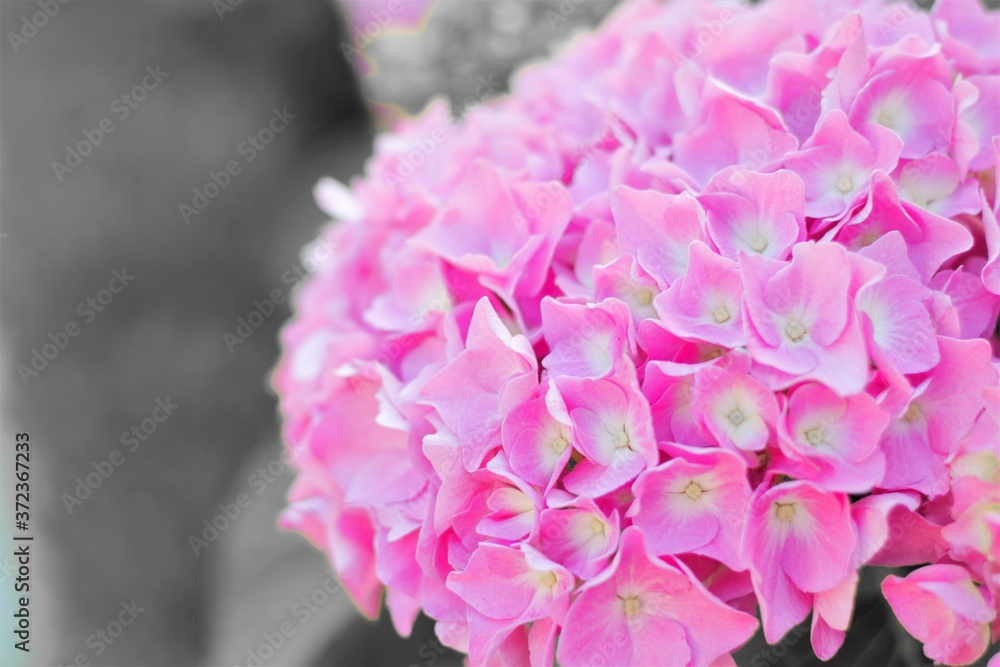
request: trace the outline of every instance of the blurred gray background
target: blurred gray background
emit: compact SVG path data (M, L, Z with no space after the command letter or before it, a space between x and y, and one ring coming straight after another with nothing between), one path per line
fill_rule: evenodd
M387 122L386 105L417 112L432 95L445 94L459 106L485 76L503 86L515 66L548 53L580 28L594 25L616 4L611 0L440 0L419 30L388 31L364 50L379 68L361 82L340 47L353 41L347 8L329 0L104 0L0 0L0 331L3 492L0 515L0 611L8 619L12 582L9 531L14 433L31 433L32 654L13 652L5 625L0 665L458 665L462 659L439 645L426 618L419 621L410 639L398 638L387 618L363 621L331 579L324 557L299 538L275 527L291 476L281 463L275 402L265 379L278 354L277 331L290 312L282 303L239 344L223 339L275 290L287 295L301 266L299 251L325 220L312 202L311 187L325 174L345 181L361 171L375 129ZM898 639L901 633L868 581L852 635L834 664L915 665L924 662L918 646ZM771 653L757 640L740 653L740 664L815 665L802 632ZM232 160L240 168L197 215L181 212ZM269 125L275 108L295 117L259 151L247 141ZM67 150L93 138L94 147L76 163Z
M543 16L559 2L440 2L422 30L394 32L365 49L379 64L378 73L360 84L340 45L353 42L345 7L329 0L267 1L1 0L0 7L0 354L2 358L2 532L10 531L14 433L31 433L32 653L14 652L4 623L0 664L70 665L255 665L436 665L460 663L437 643L430 623L422 619L409 640L398 639L386 617L376 624L362 620L341 592L327 595L325 558L298 536L280 532L275 525L291 475L282 465L275 405L266 377L277 356L277 330L290 313L286 302L230 352L223 337L276 289L287 295L300 262L299 252L326 219L312 202L311 187L325 174L345 181L361 170L376 125L365 98L416 111L435 93L460 100L474 92L480 75L505 83L512 68L569 36L576 25L594 25L613 3L590 0L553 29ZM181 211L232 160L241 169L187 224ZM250 162L247 139L267 127L276 108L295 116ZM251 501L207 547L191 546L206 530L243 493ZM10 541L4 536L0 572L5 619L12 600ZM97 144L78 161L66 154L82 142ZM269 651L286 622L295 634ZM156 401L178 405L167 417ZM130 624L118 634L121 613Z

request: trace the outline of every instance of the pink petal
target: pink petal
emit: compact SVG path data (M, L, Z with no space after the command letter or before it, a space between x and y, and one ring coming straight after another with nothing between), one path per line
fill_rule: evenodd
M793 172L785 170L764 174L746 170L727 170L717 175L698 199L708 211L708 232L723 256L736 261L739 252L756 253L775 259L786 259L793 245L805 237L804 213L805 191L802 179Z
M591 578L602 570L616 550L619 532L619 518L616 512L609 519L590 498L579 498L567 505L544 510L540 517L539 548L547 557L561 564L574 574L584 579Z
M739 539L750 496L750 488L747 482L745 465L741 458L727 451L713 449L704 451L688 450L683 453L691 459L675 458L642 474L632 487L636 498L629 512L632 524L645 531L650 551L660 555L692 552L716 558L734 569L743 569L739 551Z
M621 546L610 567L584 587L569 609L558 649L558 663L569 666L585 664L608 665L640 665L660 662L666 654L686 664L706 665L720 655L731 651L749 639L757 625L751 616L731 609L718 600L686 572L652 556L647 552L642 531L633 527L623 532Z
M640 191L625 187L620 187L612 192L611 207L618 234L618 240L622 251L636 257L642 268L657 279L664 288L684 274L687 265L689 244L696 240L704 240L705 213L697 201L688 195L667 195L652 191Z
M924 643L924 651L928 658L950 664L968 664L979 658L986 649L989 639L989 623L997 614L990 608L965 569L956 565L942 564L923 567L902 579L891 574L883 581L882 590L901 624L913 635Z
M500 431L502 422L501 399L511 380L518 380L523 385L510 385L524 401L524 390L532 391L536 370L535 356L523 336L512 336L500 320L487 300L483 299L477 305L470 328L466 348L448 365L427 381L421 391L422 400L436 409L450 429L458 436L463 448L463 458L469 471L478 468L488 451L500 443Z
M766 491L761 487L755 495L742 538L742 553L749 564L760 606L767 640L773 643L807 615L812 602L805 592L820 592L838 585L852 572L852 559L857 540L857 530L852 521L846 496L829 493L807 482L793 481L777 485ZM818 551L826 554L821 562L811 556Z
M702 243L694 241L689 248L689 259L687 273L676 281L663 293L655 298L654 304L661 321L667 330L678 336L717 344L726 347L738 347L743 345L744 339L742 324L742 293L743 289L739 266L734 262L719 256Z
M451 573L448 577L448 587L479 612L491 619L504 620L514 620L518 623L544 618L548 615L555 601L561 596L566 595L573 585L573 577L567 570L537 554L530 559L525 550L490 544L480 544L464 571Z

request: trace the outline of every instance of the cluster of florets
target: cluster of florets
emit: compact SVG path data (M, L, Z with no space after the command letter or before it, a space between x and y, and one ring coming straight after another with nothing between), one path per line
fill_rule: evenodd
M579 37L554 61L521 71L509 96L473 108L457 126L442 101L378 140L365 177L347 187L328 180L316 189L320 203L336 221L322 239L333 255L297 293L297 315L283 335L285 354L275 376L290 457L299 472L283 522L322 546L360 611L375 617L384 598L398 630L406 635L421 609L434 619L441 641L470 655L472 664L592 665L721 664L761 626L772 644L811 614L811 641L819 658L834 656L850 623L861 566L910 566L910 574L885 578L881 589L900 621L933 660L955 664L973 662L997 636L1000 593L1000 411L995 330L1000 309L1000 234L995 169L1000 151L1000 22L973 0L943 0L928 14L898 3L772 1L750 8L690 1L627 3L596 33Z

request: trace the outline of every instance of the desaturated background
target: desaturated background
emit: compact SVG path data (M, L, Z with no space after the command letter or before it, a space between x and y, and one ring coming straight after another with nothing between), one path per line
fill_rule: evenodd
M0 535L0 665L459 665L462 658L442 648L425 618L408 639L397 638L388 619L363 621L333 582L324 558L301 539L275 527L292 476L282 463L275 399L266 378L278 354L277 331L290 312L285 302L237 332L237 318L249 318L257 302L288 294L303 272L300 250L325 220L312 202L311 187L325 174L345 181L361 170L375 132L397 110L419 111L431 96L445 94L460 108L486 78L492 94L501 94L512 68L549 52L580 28L594 25L614 6L614 0L439 0L427 20L412 30L386 30L363 51L379 65L373 74L360 81L342 45L357 46L345 6L331 0L41 0L54 14L33 31L25 24L41 10L39 0L0 0L0 386L2 393ZM12 650L12 545L14 433L31 433L31 654ZM873 594L859 601L856 627L835 664L921 665L920 646L903 641L891 615ZM774 652L755 642L740 653L740 664L816 665L800 632ZM204 192L214 173L221 186L214 197L195 202L195 189ZM86 155L68 156L82 141L94 144ZM377 9L391 0L350 0ZM220 176L234 162L239 173Z
M361 83L341 45L356 45L344 6L332 0L42 0L54 15L37 19L39 0L0 0L0 386L2 390L0 540L0 665L456 665L461 660L438 645L429 622L420 622L409 640L398 639L388 620L365 622L330 581L325 558L297 535L282 533L275 524L292 474L283 466L275 402L266 378L278 355L277 331L290 312L284 302L237 345L223 338L276 290L287 296L303 267L299 252L326 219L313 203L311 188L325 174L345 181L361 171L377 122L368 99L417 112L433 94L446 94L460 105L487 76L500 95L512 68L567 38L576 25L594 25L613 3L587 0L553 27L543 18L558 2L441 0L425 24L409 31L388 30L364 51L378 62L378 72ZM12 551L14 434L30 432L31 654L14 651L11 614L16 563ZM189 222L180 211L232 160L240 169ZM206 530L243 493L251 502L204 546L191 546ZM287 120L260 151L247 141L269 127L276 108ZM96 144L78 159L66 154L82 142ZM282 623L295 634L281 640ZM370 0L376 10L390 0Z

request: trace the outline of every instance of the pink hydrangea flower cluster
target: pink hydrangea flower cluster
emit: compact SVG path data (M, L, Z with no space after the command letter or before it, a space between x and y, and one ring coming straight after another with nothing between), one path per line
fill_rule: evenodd
M810 615L813 651L825 660L837 653L850 621L861 566L910 566L908 576L886 578L881 589L900 621L935 661L961 665L977 659L1000 634L1000 502L997 322L1000 311L1000 235L995 170L1000 154L1000 19L971 0L940 0L929 14L896 2L772 0L751 8L707 2L628 2L596 33L578 37L556 60L521 71L510 95L474 108L455 126L443 101L379 139L365 176L348 187L326 180L316 189L320 203L336 221L322 236L333 255L297 293L297 315L283 333L285 354L276 372L289 457L299 472L282 522L324 549L357 607L374 618L384 598L399 633L407 634L421 609L435 620L438 637L480 665L721 665L761 627L772 644Z

